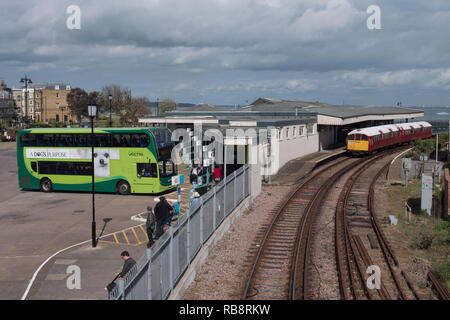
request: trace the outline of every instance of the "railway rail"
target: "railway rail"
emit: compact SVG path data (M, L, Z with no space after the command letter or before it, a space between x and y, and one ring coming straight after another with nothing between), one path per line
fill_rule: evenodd
M390 163L386 163L379 169L379 163L384 155L379 155L372 158L355 170L347 180L341 192L339 202L336 208L335 233L336 257L342 299L416 299L420 298L405 272L399 268L399 263L386 237L383 232L375 212L374 199L376 182L387 169ZM388 272L383 274L380 287L375 290L369 289L366 282L367 275L366 271L369 266L378 265L381 261ZM383 260L375 255L377 262L372 258L364 245L358 233L367 233L368 226L375 233L377 244ZM366 199L366 203L363 209L367 210L368 215L350 215L351 200L355 203L361 200L361 193ZM378 170L374 175L370 175L374 168ZM384 277L387 273L391 277ZM354 223L357 220L359 224Z
M428 274L428 278L431 282L437 293L439 297L439 299L444 300L450 300L450 294L449 290L445 287L433 272L430 271Z
M365 160L347 158L335 162L310 176L297 186L277 212L265 232L254 260L241 299L308 299L308 258L311 229L315 214L320 208L321 202L339 177L352 168L357 163Z

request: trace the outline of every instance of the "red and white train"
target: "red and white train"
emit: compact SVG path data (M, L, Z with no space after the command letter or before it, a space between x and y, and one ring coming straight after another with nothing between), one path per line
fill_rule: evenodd
M432 126L429 122L421 121L420 122L416 122L393 124L370 127L360 129L356 129L348 133L347 138L347 151L353 154L367 154L379 149L389 146L409 142L415 139L424 138L428 138L432 136Z

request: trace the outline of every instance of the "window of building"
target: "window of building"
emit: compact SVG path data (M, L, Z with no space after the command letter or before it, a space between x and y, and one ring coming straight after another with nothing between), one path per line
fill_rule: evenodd
M59 98L59 93L56 93L56 98Z
M33 100L29 100L29 104L30 106L33 105Z

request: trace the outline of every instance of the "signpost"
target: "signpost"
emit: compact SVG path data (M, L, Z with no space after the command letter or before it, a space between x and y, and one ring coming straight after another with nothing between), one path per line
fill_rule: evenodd
M426 210L429 216L430 214L431 216L432 201L433 177L425 174L422 174L422 187L421 206L421 210Z
M172 185L177 185L177 193L178 211L178 222L179 220L179 216L181 208L181 184L185 183L184 182L184 175L179 175L177 176L173 176L172 179Z

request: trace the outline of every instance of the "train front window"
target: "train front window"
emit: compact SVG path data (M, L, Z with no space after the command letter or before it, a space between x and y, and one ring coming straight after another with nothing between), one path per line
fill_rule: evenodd
M361 140L364 141L368 141L368 140L367 136L363 135L361 135Z

